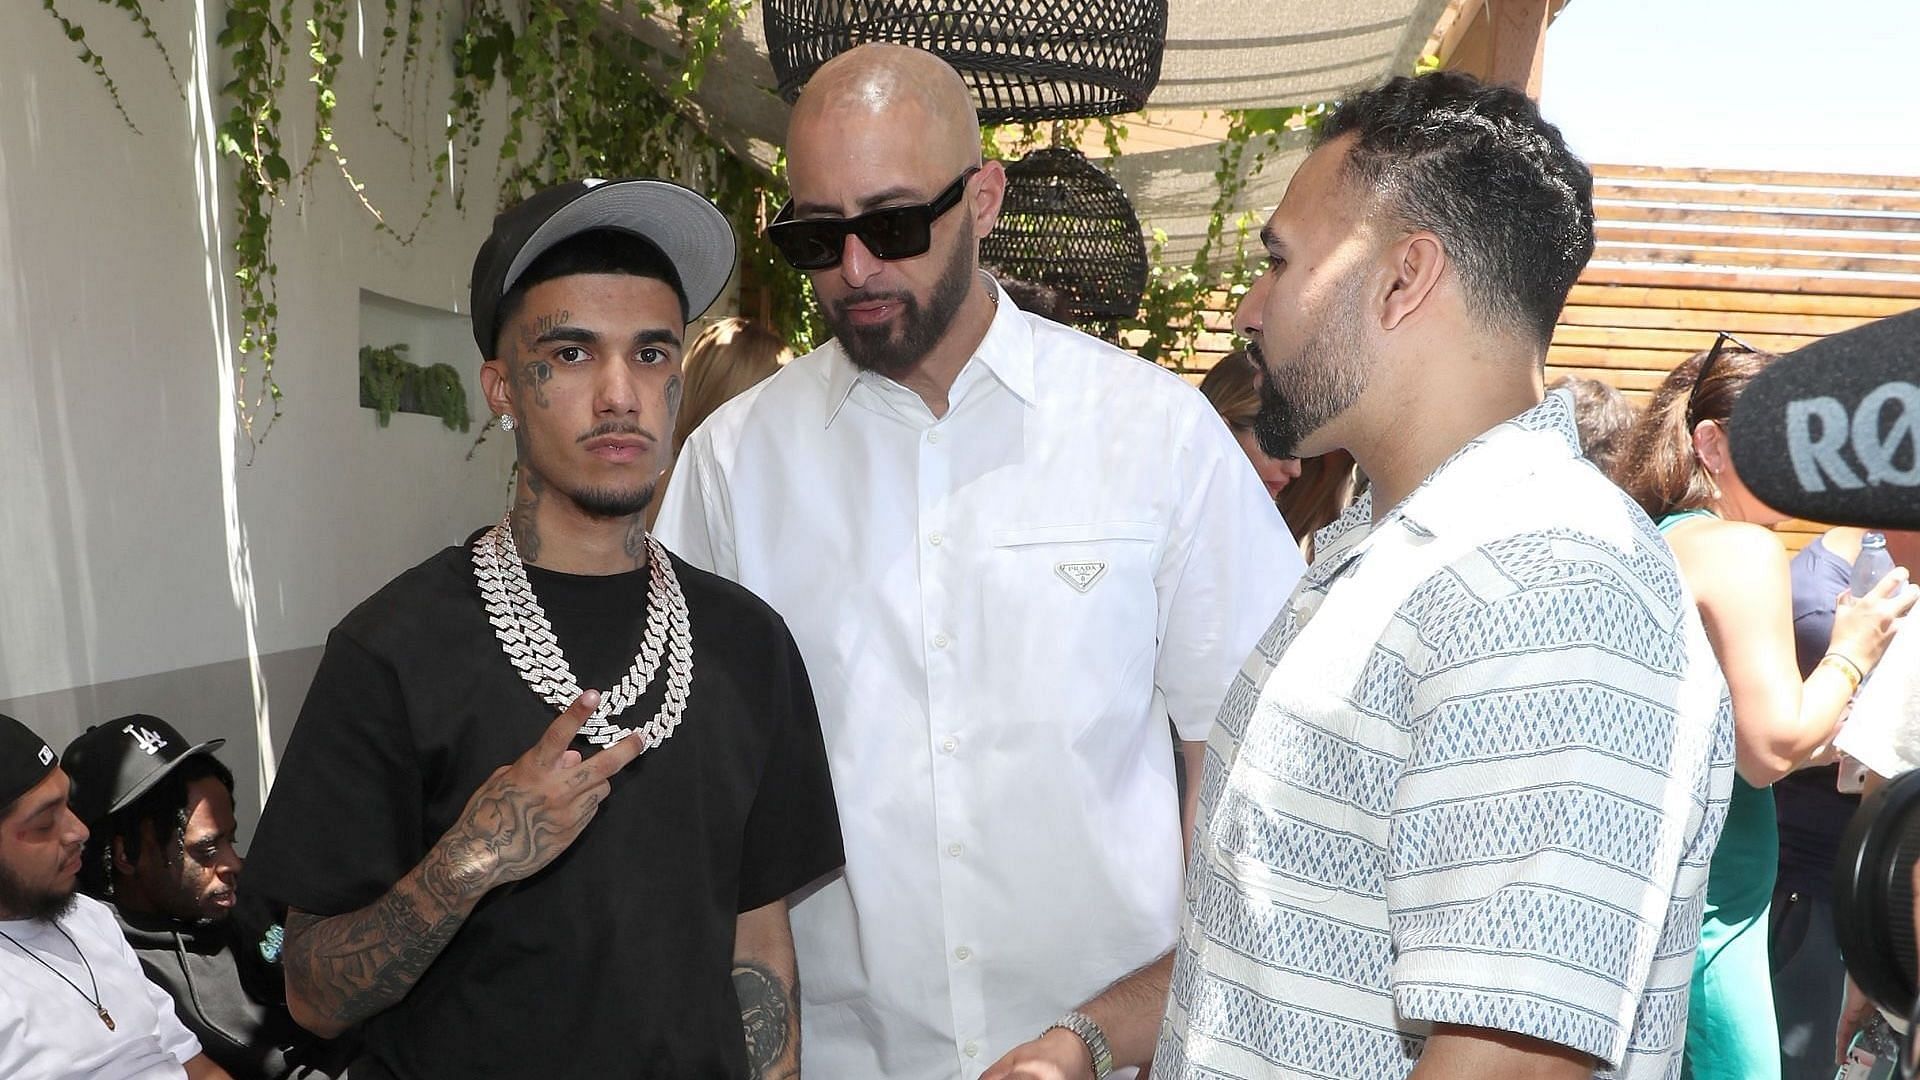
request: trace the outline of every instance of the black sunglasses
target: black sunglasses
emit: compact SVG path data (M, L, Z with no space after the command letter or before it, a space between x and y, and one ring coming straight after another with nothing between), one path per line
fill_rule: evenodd
M805 271L830 269L841 264L847 236L857 236L870 253L883 260L897 260L923 255L930 249L932 224L961 201L966 183L981 167L972 165L928 203L881 208L852 218L791 218L793 205L789 199L765 230L768 238L792 267Z
M1751 354L1759 351L1728 332L1720 331L1701 363L1689 390L1685 418L1689 437L1700 421L1698 414L1698 391L1706 382L1727 345L1731 344L1744 352Z

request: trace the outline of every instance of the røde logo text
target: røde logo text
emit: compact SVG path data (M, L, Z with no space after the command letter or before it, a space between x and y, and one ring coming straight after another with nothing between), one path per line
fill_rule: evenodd
M1785 412L1789 456L1797 480L1804 491L1855 490L1871 485L1920 486L1920 436L1915 433L1920 421L1920 386L1904 381L1889 381L1867 393L1850 415L1842 402L1828 395L1787 402ZM1851 447L1854 461L1850 463L1842 451Z

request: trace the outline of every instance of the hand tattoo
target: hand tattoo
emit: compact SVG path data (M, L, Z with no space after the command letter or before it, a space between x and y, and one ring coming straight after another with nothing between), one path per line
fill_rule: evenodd
M759 963L737 959L731 973L741 1009L750 1074L756 1080L773 1080L777 1077L795 1076L796 1072L775 1069L787 1055L793 1018L796 1011L794 990L786 986L772 968Z

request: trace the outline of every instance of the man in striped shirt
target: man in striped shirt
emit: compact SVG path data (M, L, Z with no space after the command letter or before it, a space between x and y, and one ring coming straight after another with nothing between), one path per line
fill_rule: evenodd
M1270 267L1243 302L1236 327L1258 347L1266 374L1258 432L1268 453L1295 457L1348 448L1374 483L1370 494L1318 538L1315 564L1230 689L1208 747L1186 911L1153 1077L1677 1077L1708 866L1732 781L1732 731L1722 675L1668 550L1647 518L1582 458L1567 393L1542 397L1543 364L1558 312L1593 248L1590 174L1521 93L1441 72L1393 82L1341 105L1263 233Z

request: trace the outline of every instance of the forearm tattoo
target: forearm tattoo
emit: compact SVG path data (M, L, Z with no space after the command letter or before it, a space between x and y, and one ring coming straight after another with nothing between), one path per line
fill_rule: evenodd
M356 912L329 918L298 912L287 921L286 973L315 1011L341 1025L352 1026L394 1005L409 991L450 940L485 889L480 861L453 853L465 850L461 844L437 844L425 860L375 903Z
M750 1075L755 1080L790 1080L799 1076L799 1009L796 985L788 985L771 967L748 960L735 959L732 976L742 1014Z

